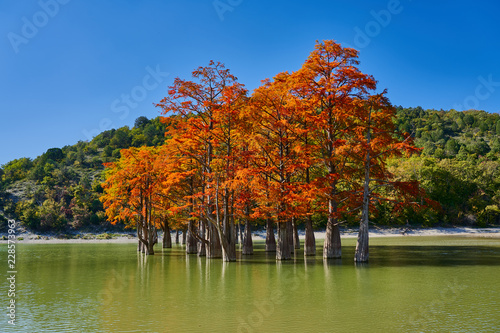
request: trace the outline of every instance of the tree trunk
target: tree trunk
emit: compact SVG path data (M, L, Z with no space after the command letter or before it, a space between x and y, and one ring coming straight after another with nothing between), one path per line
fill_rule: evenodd
M328 218L327 226L324 244L323 255L323 259L337 259L341 258L341 243L340 232L339 227L337 223L337 219L332 216L333 213L336 212L336 203L333 199L329 199L329 211L330 215Z
M238 220L238 224L234 224L234 228L233 228L235 240L235 244L238 245L239 243L239 222Z
M253 243L250 223L248 217L245 221L245 229L243 242L242 253L244 255L253 255Z
M155 228L153 232L153 245L158 243L158 229Z
M244 241L243 229L240 222L238 224L238 231L241 243L242 246Z
M187 232L186 247L186 254L195 254L198 252L197 243L196 237L193 235L192 230L194 230L194 221L190 220L189 220L188 224L189 224Z
M149 242L148 240L148 243L146 247L146 251L145 254L148 255L154 255L154 242Z
M370 151L368 150L365 162L365 176L363 194L363 199L362 214L355 253L355 257L354 258L355 262L367 262L369 257L369 213L370 191L370 170L371 162ZM367 143L369 147L371 140L371 131L369 127L367 135ZM370 114L370 120L371 118L371 112Z
M136 227L137 233L138 244L137 251L140 252L141 252L142 248L141 236L141 232L142 228L139 224L140 223L136 223Z
M163 248L172 248L172 241L170 232L170 228L168 224L168 221L165 221L163 227L163 235L162 244Z
M356 248L355 252L355 256L354 258L355 262L367 262L369 257L369 229L368 222L369 222L367 213L363 212L358 235Z
M156 229L151 229L151 226L148 227L147 234L148 238L146 246L147 249L146 254L149 255L154 255L155 236Z
M187 237L187 229L183 229L182 232L182 245L186 245Z
M221 241L221 246L223 261L228 262L232 262L236 261L236 248L232 229L230 224L228 227L229 229L226 235L223 233L221 228L218 229L219 233L219 237Z
M218 224L219 237L221 241L221 244L223 261L228 262L232 262L236 261L236 245L234 227L234 221L231 217L230 210L230 196L228 190L224 188L223 204L222 229L219 223ZM217 220L220 220L220 215L217 211ZM216 206L218 210L218 205L216 205Z
M278 239L277 244L276 259L279 260L287 260L291 259L290 237L288 232L289 228L288 226L288 222L280 222L282 223L278 223Z
M268 252L276 252L276 242L275 238L273 225L272 221L269 217L266 222L266 244L265 251Z
M316 254L316 246L315 237L312 225L312 217L310 216L309 215L306 221L305 236L304 251L304 255L307 256L315 256Z
M209 243L207 247L206 248L206 257L209 259L218 258L222 258L222 254L221 243L219 237L217 228L211 222L207 222L207 239Z
M292 220L288 220L286 223L287 233L287 245L291 254L293 254L295 251L294 246L294 242L293 225Z
M298 232L297 224L297 220L295 219L292 220L293 234L293 245L295 250L300 249L300 242Z
M206 246L204 242L203 241L199 241L201 242L198 242L198 256L206 256ZM199 234L202 239L206 239L205 237L206 231L205 224L203 221L199 221Z
M176 230L175 243L178 244L179 244L179 230Z

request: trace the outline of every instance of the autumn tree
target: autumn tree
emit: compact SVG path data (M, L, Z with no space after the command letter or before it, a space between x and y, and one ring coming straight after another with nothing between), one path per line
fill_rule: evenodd
M239 113L244 104L246 91L243 87L223 64L211 61L208 67L200 67L192 73L193 81L182 80L176 77L174 85L169 88L168 95L158 104L164 114L172 114L177 116L178 120L175 128L171 127L167 135L179 143L177 156L182 159L190 159L195 162L201 184L197 192L192 194L192 198L197 200L196 210L191 214L198 217L206 226L207 236L207 258L216 258L222 256L227 262L236 260L236 244L234 228L234 219L231 215L234 197L229 185L236 168L235 155L238 150L238 141ZM190 225L190 231L195 229Z
M349 178L349 157L350 151L349 140L356 118L356 100L366 100L371 92L376 88L376 83L373 77L362 73L358 68L358 51L351 48L344 48L333 41L326 41L318 43L296 76L296 84L295 88L303 96L302 101L310 110L311 130L318 146L316 153L325 168L325 173L322 177L323 181L318 183L319 189L327 204L328 219L323 252L323 258L341 258L341 243L339 225L339 206L343 200L340 189L342 182Z
M281 260L290 259L293 249L292 226L292 218L304 215L303 209L310 195L304 192L305 188L297 175L307 167L300 141L298 137L301 131L299 120L302 114L292 98L290 92L292 81L291 75L287 73L280 73L272 80L267 80L256 90L252 96L251 106L248 110L253 127L249 139L253 156L248 170L250 182L257 205L254 210L253 215L268 219L273 218L277 222L278 234L276 253L276 259Z
M101 199L105 209L106 214L113 224L119 221L123 221L128 226L136 227L139 240L139 248L149 255L154 254L154 248L156 232L155 209L155 195L160 181L156 166L158 154L156 148L146 147L137 148L123 149L121 152L121 157L117 162L108 164L107 163L106 180L102 185L104 193Z
M352 164L358 167L359 179L363 179L351 194L356 198L360 198L361 214L360 225L354 261L359 262L367 262L369 257L369 229L370 207L383 201L393 201L398 206L411 203L419 193L419 187L417 182L408 182L396 181L389 172L386 166L387 158L416 152L420 150L413 146L412 139L408 133L398 133L394 124L395 109L386 97L385 92L371 96L366 100L359 100L357 107L357 123L353 129L354 137L352 153ZM397 197L388 195L387 187L392 187L393 193L397 193Z

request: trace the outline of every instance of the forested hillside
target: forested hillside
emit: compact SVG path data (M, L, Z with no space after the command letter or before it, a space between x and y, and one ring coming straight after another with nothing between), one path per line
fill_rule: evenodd
M500 164L499 160L500 148L500 115L473 110L461 112L453 110L448 111L424 110L420 108L406 108L398 107L396 123L400 130L415 134L415 145L423 148L421 156L392 161L391 166L396 174L403 179L418 179L430 198L440 204L417 213L410 212L406 215L408 222L430 226L442 224L484 226L499 223L500 211ZM386 216L379 223L393 223L391 218Z
M397 225L408 224L418 226L460 225L481 226L498 225L500 221L500 116L482 111L440 111L398 107L395 122L400 131L410 133L414 136L416 146L423 148L421 154L407 159L394 159L389 162L390 169L400 180L418 180L435 204L416 211L409 206L395 212L380 204L370 221L380 225ZM103 132L89 142L81 141L74 145L51 149L35 159L23 158L11 161L0 168L0 231L5 231L7 218L15 218L29 229L36 231L92 230L96 227L110 228L111 224L107 221L99 198L102 193L103 163L116 161L120 156L120 150L124 148L161 145L164 141L165 125L157 118L149 120L145 117L139 117L132 128L124 127ZM315 215L314 220L317 227L324 227L325 217ZM346 216L347 223L358 224L358 215ZM122 224L114 228L123 228Z
M104 167L103 163L112 162L119 158L121 149L132 147L161 145L164 141L165 125L161 123L159 117L149 120L145 117L138 117L133 128L125 127L109 130L101 133L88 142L81 141L74 145L61 148L51 148L45 153L33 160L26 158L16 159L2 166L0 170L0 209L4 216L0 215L0 228L5 230L6 222L5 217L19 219L25 227L35 231L64 231L70 229L93 229L97 226L111 227L105 218L102 205L99 199L102 192L101 184Z

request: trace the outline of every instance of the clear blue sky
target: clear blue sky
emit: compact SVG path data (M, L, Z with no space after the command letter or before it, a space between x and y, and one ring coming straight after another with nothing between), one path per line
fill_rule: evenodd
M80 140L87 140L102 130L132 125L138 116L156 117L159 113L153 104L165 96L167 87L175 77L188 78L192 70L213 60L224 62L249 90L256 88L261 80L286 70L291 71L298 69L314 47L316 40L332 39L360 50L361 69L379 80L379 88L386 88L393 104L446 110L475 108L493 112L500 112L500 4L496 1L423 0L343 1L326 0L308 1L276 0L267 1L247 0L147 0L143 1L53 0L1 0L0 5L0 165L19 157L35 158L50 148L74 144Z

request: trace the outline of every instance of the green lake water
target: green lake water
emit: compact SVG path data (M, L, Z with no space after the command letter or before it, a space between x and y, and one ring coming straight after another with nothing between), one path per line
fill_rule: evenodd
M256 243L254 256L240 256L238 262L230 263L185 255L181 246L163 251L159 246L155 255L146 258L136 252L136 244L16 244L16 327L7 324L8 289L7 274L7 245L0 245L0 254L5 266L0 268L3 316L0 332L500 332L500 239L484 239L446 236L442 237L405 237L371 238L370 264L355 265L353 261L355 239L343 239L343 259L323 261L319 243L317 257L304 259L303 250L299 250L294 260L280 263L263 251L264 243Z

